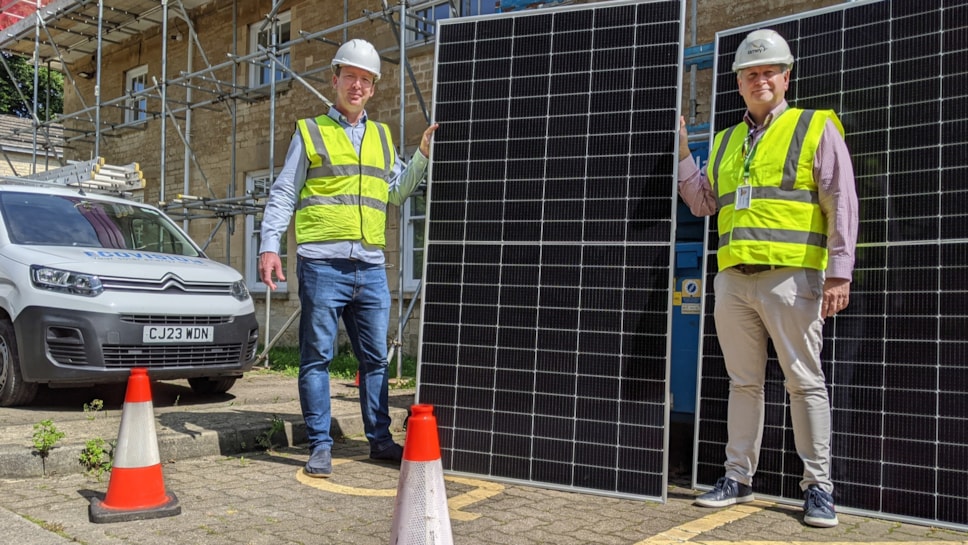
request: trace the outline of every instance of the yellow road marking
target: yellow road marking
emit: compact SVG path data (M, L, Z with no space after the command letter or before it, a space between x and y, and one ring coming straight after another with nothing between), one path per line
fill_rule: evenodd
M354 487L347 486L335 483L329 478L309 477L301 467L296 473L296 479L301 483L320 490L338 494L357 496L382 497L392 497L396 495L396 488L388 489L374 489ZM342 464L369 458L366 456L357 456L349 458L332 458L332 464L334 467Z
M496 483L461 477L445 476L445 480L473 487L470 491L448 498L448 506L451 520L470 521L479 518L480 514L462 511L462 509L496 495L504 490L504 486ZM338 484L329 478L309 477L300 467L295 476L297 481L308 486L331 493L356 496L381 497L395 497L397 489L377 489L354 487ZM333 466L344 464L352 461L365 460L368 456L359 456L348 458L333 458Z
M718 511L663 532L635 544L636 545L670 545L688 542L698 543L693 538L719 527L742 519L761 511L766 508L774 505L774 503L758 501L735 505L729 508Z
M466 521L474 520L482 516L477 513L468 513L460 510L472 504L488 499L500 493L504 490L504 486L496 483L461 477L449 476L445 476L445 480L451 481L470 486L475 488L465 493L449 498L448 503L451 519Z

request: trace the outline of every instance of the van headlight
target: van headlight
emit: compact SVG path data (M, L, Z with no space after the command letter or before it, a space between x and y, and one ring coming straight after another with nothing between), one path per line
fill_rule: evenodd
M250 298L250 294L248 290L244 279L240 279L233 283L231 287L231 295L235 298L240 301L245 301Z
M39 265L32 265L30 270L32 283L36 288L91 297L95 297L103 292L103 286L98 276L57 269Z

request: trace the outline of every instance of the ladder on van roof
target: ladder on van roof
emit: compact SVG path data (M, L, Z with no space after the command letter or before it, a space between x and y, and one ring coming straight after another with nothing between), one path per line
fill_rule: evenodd
M107 165L102 157L85 161L72 162L65 166L24 176L12 177L0 176L0 183L46 187L65 187L105 194L119 195L129 197L135 192L143 190L145 186L145 179L138 163L132 163L125 165Z

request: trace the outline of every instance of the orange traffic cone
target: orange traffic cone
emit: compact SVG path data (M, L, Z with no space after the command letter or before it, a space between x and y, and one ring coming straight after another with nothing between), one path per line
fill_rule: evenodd
M145 368L132 368L128 382L119 432L108 489L104 499L92 498L89 511L89 518L93 523L130 521L166 517L180 514L181 508L175 495L165 490L155 428L155 424L149 379Z
M433 414L433 406L428 404L415 404L411 408L394 508L390 544L395 545L453 545L453 540L442 467L436 419Z

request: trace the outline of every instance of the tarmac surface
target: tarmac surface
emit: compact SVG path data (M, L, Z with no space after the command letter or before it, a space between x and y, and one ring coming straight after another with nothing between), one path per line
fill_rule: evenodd
M110 477L88 474L78 460L86 442L99 438L112 443L118 435L125 385L74 390L44 390L31 407L0 408L0 543L24 545L103 544L388 544L399 472L395 466L370 461L360 419L357 390L351 383L332 382L334 424L343 436L334 447L334 475L327 480L305 477L301 469L308 456L294 378L251 372L226 395L198 397L183 381L152 382L153 405L165 488L177 496L182 513L169 517L125 522L93 523L88 516L91 498L103 499ZM724 509L705 509L691 504L696 494L686 479L672 477L666 504L490 481L466 476L445 475L454 542L463 544L768 545L781 543L968 544L968 532L841 513L839 527L830 530L803 526L800 507L761 500ZM48 418L64 435L44 461L33 449L34 425ZM403 424L414 390L392 389L392 414L399 441L404 442ZM105 402L102 410L89 410L95 398Z

